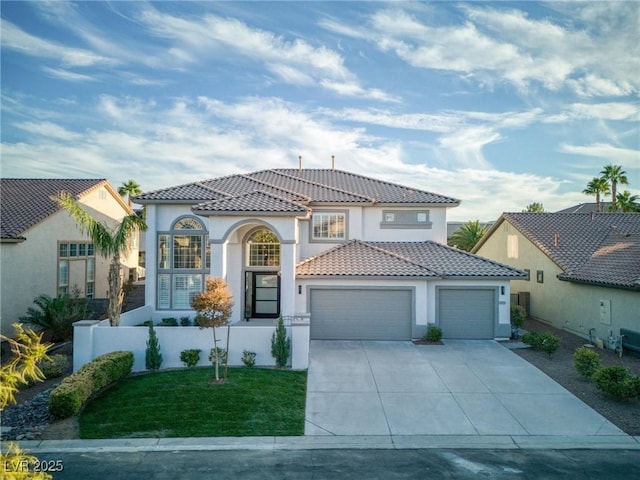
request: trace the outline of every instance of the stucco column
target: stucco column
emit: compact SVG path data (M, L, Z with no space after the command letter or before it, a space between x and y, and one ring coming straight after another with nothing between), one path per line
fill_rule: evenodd
M83 365L93 360L93 334L95 330L100 322L99 320L82 320L73 323L74 330L73 347L73 372L77 371Z
M211 241L211 262L210 275L216 277L226 278L227 270L227 244L219 241Z
M295 276L296 254L296 243L283 241L281 245L281 281L280 300L281 314L284 316L292 316L295 312Z
M145 305L150 305L155 307L156 303L156 295L157 291L156 284L157 280L156 276L157 272L157 256L158 240L156 236L157 226L157 209L155 205L150 204L146 206L146 215L145 222L147 226L147 230L142 232L145 236Z
M310 330L310 315L299 315L292 318L290 330L291 334L291 343L292 347L291 358L291 365L292 369L300 370L307 369L309 364L309 352Z

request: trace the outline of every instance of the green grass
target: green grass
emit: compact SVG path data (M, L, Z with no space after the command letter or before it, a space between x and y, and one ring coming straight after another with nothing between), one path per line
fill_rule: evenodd
M287 436L303 434L306 390L306 372L286 370L251 368L230 368L227 380L222 384L211 383L215 377L213 368L198 368L157 373L127 378L88 404L79 417L80 438L122 438L224 436Z

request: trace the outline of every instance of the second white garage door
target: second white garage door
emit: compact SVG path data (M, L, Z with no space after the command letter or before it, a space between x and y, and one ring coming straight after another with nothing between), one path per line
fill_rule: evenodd
M437 288L438 303L437 308L438 323L443 333L443 338L456 339L494 339L494 326L496 319L496 297L497 293L495 289L473 288Z
M411 290L363 289L350 288L340 289L327 289L310 289L311 339L342 340L410 340L413 314L413 298Z

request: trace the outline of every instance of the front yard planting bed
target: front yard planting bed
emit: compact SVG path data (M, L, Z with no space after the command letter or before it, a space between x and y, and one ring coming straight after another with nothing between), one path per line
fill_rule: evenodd
M304 427L306 384L306 371L251 368L231 368L225 383L217 384L211 380L215 376L213 368L197 368L162 372L131 377L124 380L87 405L79 419L80 437L85 439L108 438L189 437L212 436L288 436L303 435Z

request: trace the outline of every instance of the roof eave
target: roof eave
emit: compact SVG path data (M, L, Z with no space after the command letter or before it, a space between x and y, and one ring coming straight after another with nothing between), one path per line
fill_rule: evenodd
M16 237L14 238L6 238L0 239L0 243L21 243L27 240L25 237Z
M617 284L606 282L601 282L594 280L579 279L567 277L568 276L560 274L556 276L559 280L568 282L601 287L619 289L633 291L640 291L640 284L629 285L627 284Z
M254 217L258 216L263 217L296 217L305 216L305 212L281 212L259 211L209 211L192 209L193 212L198 215L207 217L212 216L249 216Z

